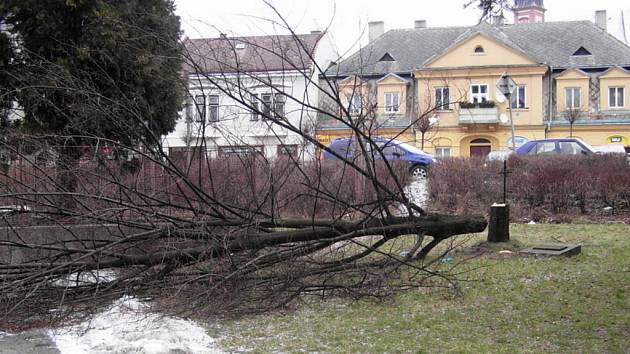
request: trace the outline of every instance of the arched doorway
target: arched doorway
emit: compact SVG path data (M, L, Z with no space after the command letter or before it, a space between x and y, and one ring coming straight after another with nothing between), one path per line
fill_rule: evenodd
M489 140L481 138L477 138L479 139L475 139L470 142L470 156L473 157L485 157L490 153L491 149L491 143Z

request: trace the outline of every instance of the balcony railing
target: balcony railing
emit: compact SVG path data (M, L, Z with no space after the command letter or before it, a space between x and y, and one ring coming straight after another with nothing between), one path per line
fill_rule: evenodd
M478 104L460 104L459 113L459 124L499 124L499 108L495 106L489 102L485 102L480 105Z

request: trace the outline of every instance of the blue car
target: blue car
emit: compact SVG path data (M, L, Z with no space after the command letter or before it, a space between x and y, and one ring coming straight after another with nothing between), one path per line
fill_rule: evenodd
M427 167L436 161L433 155L427 153L410 144L393 139L378 137L371 139L382 151L386 161L403 161L409 164L409 170L412 176L420 178L426 178L427 174ZM350 160L357 156L360 149L355 138L340 138L332 141L328 148L335 152L340 156ZM330 152L325 150L322 155L322 159L327 160L339 159ZM375 159L382 159L381 153L373 153ZM370 148L369 144L365 145Z
M598 153L595 149L587 143L580 139L576 138L555 138L553 139L533 140L527 142L516 150L516 155L592 155Z

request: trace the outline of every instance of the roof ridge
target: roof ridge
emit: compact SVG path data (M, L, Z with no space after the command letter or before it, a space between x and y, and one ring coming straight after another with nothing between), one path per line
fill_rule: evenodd
M220 37L211 37L189 38L186 39L190 40L220 40L224 39L233 40L243 39L264 38L278 38L282 37L291 38L306 36L320 36L326 33L326 30L321 32L315 33L293 34L282 34L262 35L244 36L224 37L218 36Z

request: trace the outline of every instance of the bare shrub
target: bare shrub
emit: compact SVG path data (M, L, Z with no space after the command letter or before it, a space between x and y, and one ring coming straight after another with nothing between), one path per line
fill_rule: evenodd
M565 220L570 220L571 215L578 216L595 221L602 217L602 208L611 207L613 211L622 215L628 215L628 184L630 168L624 156L607 155L587 156L512 157L508 161L508 167L511 173L508 178L508 201L511 205L511 216L513 220L540 219L556 219L560 216ZM502 177L499 173L502 169L502 163L477 161L473 159L447 159L432 167L429 183L431 202L438 209L451 212L462 211L485 213L492 203L502 201Z

